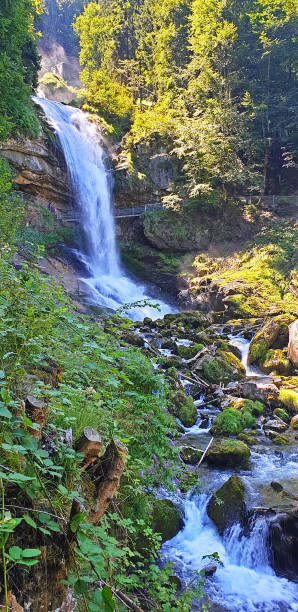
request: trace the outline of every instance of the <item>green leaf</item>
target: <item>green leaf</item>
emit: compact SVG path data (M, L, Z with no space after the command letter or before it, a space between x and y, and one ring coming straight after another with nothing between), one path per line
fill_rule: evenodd
M0 406L0 417L8 418L12 418L12 413L3 405L4 406Z
M70 526L70 528L72 532L72 533L76 533L80 524L84 519L84 514L81 512L77 514L71 519Z
M21 548L17 546L12 546L11 548L10 546L8 553L9 555L12 559L17 561L17 560L21 559L22 555L22 551L23 552Z
M22 516L24 517L23 518L28 525L34 528L37 528L37 525L35 521L27 514L26 514Z
M107 610L110 612L114 612L115 606L115 602L111 588L107 586L104 586L102 590L102 596L104 600L107 605Z
M76 594L86 594L88 590L88 586L86 582L83 580L78 579L74 585L74 590Z
M24 549L22 552L22 556L26 558L34 557L40 555L41 553L42 552L38 549L31 549L27 548L29 549Z

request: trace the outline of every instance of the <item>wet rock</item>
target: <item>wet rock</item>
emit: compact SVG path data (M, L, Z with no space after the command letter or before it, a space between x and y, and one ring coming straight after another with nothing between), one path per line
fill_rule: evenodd
M289 440L287 436L282 435L279 433L275 431L271 430L266 430L266 435L271 439L273 443L281 445L288 444L289 442Z
M193 447L189 446L184 446L179 449L181 458L186 464L195 465L199 462L200 458L202 457L203 451Z
M283 486L278 482L276 481L272 481L270 484L270 486L275 490L273 491L280 492L283 490Z
M279 393L279 389L273 382L271 378L267 377L261 377L259 378L251 379L249 378L242 381L233 387L233 392L239 394L239 396L250 399L254 401L258 400L264 403L269 403L277 399Z
M242 467L246 465L250 457L250 451L248 447L244 442L237 440L221 439L214 442L209 449L206 455L206 460L210 465L222 467L235 467L237 466Z
M181 512L170 499L163 499L161 500L154 500L153 513L152 528L154 532L162 534L162 542L172 539L180 531L183 526L183 520Z
M289 335L288 352L288 356L291 361L296 368L298 368L298 320L295 320L289 327Z
M286 514L279 514L269 523L269 533L272 555L271 563L277 574L296 580L298 572L298 557L297 553L298 547L298 511L296 507L293 511Z
M217 569L217 565L215 563L211 563L203 567L201 571L204 576L206 577L210 577L214 575Z
M237 439L244 442L249 445L252 445L257 443L257 438L249 433L247 432L243 432L239 434L238 433Z
M169 401L170 399L169 409L170 413L180 419L180 420L185 427L192 427L196 423L197 417L197 410L194 404L193 398L189 396L182 390L174 391L170 392Z
M267 421L264 426L264 430L272 430L279 433L285 431L288 427L288 426L285 422L278 418L274 419L272 419Z
M245 491L242 480L236 475L232 475L211 498L207 506L207 514L215 524L220 535L223 535L226 529L236 522L242 523L246 514L246 508L244 499Z

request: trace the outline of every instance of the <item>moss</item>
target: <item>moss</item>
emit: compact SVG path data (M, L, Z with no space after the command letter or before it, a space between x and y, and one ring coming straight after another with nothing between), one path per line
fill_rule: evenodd
M289 409L291 413L298 414L298 392L290 389L281 388L279 392L278 399L281 403Z
M277 417L287 423L290 421L288 413L283 409L281 408L276 408L273 412L273 415Z
M195 465L198 463L202 456L203 452L203 451L199 450L199 449L188 446L184 446L180 448L180 455L183 460L186 464Z
M197 417L197 411L192 397L186 395L184 391L179 390L171 392L169 397L170 405L169 409L170 413L179 418L182 423L185 427L192 427L196 423Z
M258 401L247 400L247 398L244 402L243 406L244 410L249 411L252 415L257 416L263 414L265 408L263 403L257 400Z
M207 453L206 458L208 463L215 466L226 467L245 466L250 456L250 451L248 447L244 442L237 440L221 439L212 444Z
M275 372L281 375L287 375L291 369L291 365L290 361L285 354L281 349L269 349L266 354L264 360L260 364L261 370L267 374L270 374L271 372Z
M167 499L161 500L155 500L153 507L153 516L152 527L154 531L160 534L162 538L162 542L172 539L178 533L182 527L183 523L182 519L181 514L172 501Z
M285 436L274 432L274 434L272 437L272 441L276 444L280 445L284 445L289 443L289 439Z
M194 357L204 346L203 344L193 344L189 346L186 346L178 345L177 349L178 355L179 356L185 359L190 359Z
M220 350L217 357L213 358L210 355L205 358L202 364L203 375L209 382L219 384L226 384L231 381L240 379L245 376L245 369L238 358L234 354L227 351L222 351Z
M242 522L245 515L245 503L244 499L245 491L244 486L240 478L236 475L232 475L227 482L226 482L218 489L209 502L207 508L207 514L215 524L220 534L223 535L224 531L235 522Z
M228 408L223 410L224 411L217 415L213 424L211 430L212 435L220 435L224 434L233 435L239 434L243 429L254 426L255 424L255 419L249 410L238 410L235 408Z

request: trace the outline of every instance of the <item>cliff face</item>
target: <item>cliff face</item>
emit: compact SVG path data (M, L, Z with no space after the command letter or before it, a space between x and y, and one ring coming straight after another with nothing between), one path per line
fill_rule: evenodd
M2 156L6 158L16 173L15 182L19 187L21 191L44 202L52 201L57 209L62 211L66 211L68 207L71 194L68 182L67 172L64 160L62 155L54 145L54 136L52 141L43 132L35 139L22 138L16 139L10 139L0 144L0 152Z

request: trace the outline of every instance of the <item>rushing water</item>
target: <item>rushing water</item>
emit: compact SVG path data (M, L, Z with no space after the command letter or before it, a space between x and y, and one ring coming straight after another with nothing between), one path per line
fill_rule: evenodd
M175 538L163 544L162 551L163 557L173 562L177 573L181 576L185 584L191 581L195 571L199 571L209 563L204 556L217 552L223 565L219 565L214 575L206 579L204 590L207 597L213 602L210 609L217 605L230 612L298 612L298 592L297 585L284 578L278 577L270 566L268 540L268 524L263 516L255 516L251 521L250 528L244 531L237 522L221 537L212 521L208 517L206 509L211 493L215 491L230 477L234 470L211 469L204 463L198 470L203 492L194 498L189 498L184 502L185 525ZM245 486L248 506L252 507L259 504L263 493L273 480L287 482L291 487L294 483L296 476L298 454L297 449L291 447L276 451L271 449L267 439L264 439L264 447L252 451L249 470L242 470L241 477ZM202 419L186 431L189 443L203 449L211 438L209 430L214 414L214 406L205 410L203 394L196 403L198 410L202 407L205 415L209 414L210 420L207 428L201 427ZM229 341L240 350L242 363L245 365L247 374L255 377L263 374L257 369L246 365L250 342L239 335L235 336L230 335ZM199 603L194 605L194 610L202 609Z
M59 138L68 170L69 178L81 229L84 236L84 250L76 254L86 270L86 276L82 279L88 288L91 299L93 303L115 310L124 305L150 300L143 287L135 282L125 274L121 266L116 244L114 221L111 206L111 183L105 161L104 149L100 144L96 126L82 111L59 103L41 98L34 98L35 102L42 108L48 120L55 130ZM152 299L152 303L158 302L160 311L153 309L148 305L142 308L136 307L129 310L129 316L136 319L148 316L156 318L174 310L169 305L159 299Z

